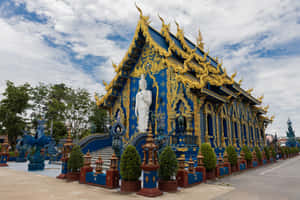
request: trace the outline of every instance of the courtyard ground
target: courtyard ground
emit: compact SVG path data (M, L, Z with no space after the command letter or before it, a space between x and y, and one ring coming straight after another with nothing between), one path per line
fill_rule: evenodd
M269 165L255 169L247 170L246 172L240 173L214 181L209 181L208 184L202 184L186 189L182 189L176 193L164 193L164 195L155 199L183 199L190 200L194 199L203 200L241 200L239 199L248 200L248 199L255 200L300 200L300 175L299 171L300 167L300 157L296 157L285 161L280 161L275 164ZM6 168L0 168L0 199L19 200L19 199L26 200L71 200L116 199L120 200L133 199L143 199L144 197L134 194L122 194L115 190L110 190L102 188L80 184L76 182L68 183L62 180L57 179L39 174L32 173Z
M277 163L254 169L251 169L246 172L223 178L213 183L218 185L227 184L235 188L235 189L221 196L216 197L215 200L282 200L300 200L300 156L290 159L286 160L277 162Z

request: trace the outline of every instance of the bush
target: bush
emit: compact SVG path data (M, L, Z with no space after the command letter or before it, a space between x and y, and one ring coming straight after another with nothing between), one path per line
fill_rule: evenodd
M271 159L270 158L270 152L268 147L266 145L264 148L265 155L267 160Z
M139 154L134 146L130 145L128 145L123 153L121 157L120 166L120 171L122 179L126 181L137 181L141 175L141 159Z
M247 147L249 146L244 145L242 148L243 153L244 151L245 156L245 160L248 161L252 161L252 154L249 148Z
M77 145L73 147L71 152L70 157L68 161L68 170L72 172L79 172L81 167L82 167L84 163L83 156L83 155L79 146L77 146Z
M167 146L162 152L159 157L159 162L160 166L159 171L159 176L161 180L163 180L167 181L171 180L172 176L176 176L178 167L178 164L175 152L173 151L171 147Z
M210 171L216 168L216 161L217 163L216 155L214 151L210 145L211 144L205 143L201 145L201 152L204 158L203 159L204 165L207 170Z
M262 155L260 150L259 147L256 146L255 149L256 153L256 157L259 162L263 161L262 160Z
M9 151L9 157L17 157L18 153L16 153L13 151Z
M232 165L236 165L237 163L237 156L238 158L237 153L234 147L235 146L230 145L228 147L227 145L226 151L228 155L228 160L231 164Z
M271 149L271 154L273 155L271 155L275 160L276 158L276 153L274 148L272 146Z

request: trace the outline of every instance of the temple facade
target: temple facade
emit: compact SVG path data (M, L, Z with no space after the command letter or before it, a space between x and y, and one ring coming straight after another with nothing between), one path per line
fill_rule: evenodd
M107 109L112 121L119 120L124 126L126 130L123 140L125 144L134 144L141 151L140 147L145 141L146 135L138 131L137 127L138 117L135 112L136 102L136 96L139 91L139 80L143 74L147 83L147 90L152 91L152 101L149 111L149 122L154 136L166 136L168 145L171 145L178 155L185 154L187 158L196 156L201 143L209 143L214 149L217 154L223 153L226 146L232 144L239 151L244 143L251 148L255 146L263 147L265 143L265 128L272 120L265 116L268 108L258 107L262 102L262 97L256 98L250 94L252 89L247 91L241 88L241 83L234 80L235 74L229 76L218 59L210 57L208 52L204 52L204 46L200 31L196 45L187 39L176 22L178 34L174 35L169 31L170 27L161 17L162 27L160 31L153 29L149 24L149 19L140 10L140 18L131 44L125 56L119 65L113 64L116 74L112 81L108 85L104 82L106 93L100 100L96 95L97 105Z

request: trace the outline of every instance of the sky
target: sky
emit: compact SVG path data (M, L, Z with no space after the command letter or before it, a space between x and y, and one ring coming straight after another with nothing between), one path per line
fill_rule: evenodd
M123 57L131 42L139 17L133 1L125 0L0 0L0 93L4 92L6 80L11 80L17 84L29 83L36 86L39 82L50 83L64 83L75 88L79 87L88 89L92 93L96 92L103 95L105 91L101 80L108 82L114 77L114 70L111 63L119 63ZM236 81L243 79L242 88L247 89L254 88L253 95L257 97L264 95L263 106L270 105L269 116L275 115L275 121L267 128L267 133L285 135L287 129L286 120L290 118L297 136L300 136L300 37L300 0L187 0L153 0L141 1L135 1L143 11L144 15L150 16L152 26L158 30L162 27L157 14L163 17L166 22L171 24L171 32L176 33L175 19L184 31L186 37L195 42L200 28L205 42L205 49L209 51L211 56L221 58L228 73L238 72Z

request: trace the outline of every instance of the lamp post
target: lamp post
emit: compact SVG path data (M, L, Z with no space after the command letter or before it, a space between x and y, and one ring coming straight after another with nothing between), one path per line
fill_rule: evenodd
M154 141L152 133L152 128L150 124L146 140L146 144L144 145L143 146L144 158L141 167L143 170L143 187L137 194L149 197L155 197L161 195L162 195L162 193L157 187L157 171L159 167L159 164L157 158L157 154L158 148Z
M86 183L86 175L88 172L92 172L93 170L93 168L91 166L91 160L92 158L90 154L89 149L86 155L84 155L84 165L80 170L80 174L79 183Z
M8 155L8 145L9 147L8 140L8 136L6 135L4 139L4 143L2 145L0 159L0 167L5 167L9 165L7 165Z

